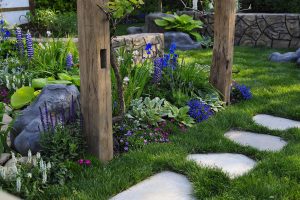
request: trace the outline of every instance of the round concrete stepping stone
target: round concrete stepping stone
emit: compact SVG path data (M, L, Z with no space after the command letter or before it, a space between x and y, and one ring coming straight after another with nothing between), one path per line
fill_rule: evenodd
M257 149L261 151L279 151L288 143L279 137L269 135L261 134L254 133L241 131L230 131L225 134L225 137L243 146L250 146Z
M186 177L180 174L175 173L166 171L155 175L144 181L134 186L110 199L113 200L193 200L196 199L192 196L193 192L192 186Z
M286 130L292 128L300 128L300 122L288 119L277 117L272 116L270 115L260 114L253 117L253 120L258 124L266 127L272 130Z
M240 154L222 153L213 153L211 154L195 154L189 155L187 159L190 160L194 161L199 165L203 167L216 168L217 168L221 169L224 173L228 174L231 179L236 178L245 174L255 167L257 163L253 160L244 155Z

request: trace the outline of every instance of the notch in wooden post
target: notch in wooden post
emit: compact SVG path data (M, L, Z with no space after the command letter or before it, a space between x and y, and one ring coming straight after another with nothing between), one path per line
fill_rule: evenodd
M106 69L107 67L107 49L101 49L100 51L100 55L101 69Z

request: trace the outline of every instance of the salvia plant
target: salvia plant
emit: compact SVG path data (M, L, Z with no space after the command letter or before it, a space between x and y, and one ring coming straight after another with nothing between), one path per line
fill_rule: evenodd
M206 103L196 99L193 99L188 102L189 109L190 108L188 113L195 121L199 123L200 122L207 120L208 118L214 114L214 113L209 105L206 104Z
M252 99L253 96L251 92L250 88L245 85L234 82L232 85L231 90L231 101L234 103L236 103L243 100L248 100Z
M27 53L28 59L31 60L33 58L34 54L33 42L32 41L31 33L28 31L28 33L26 35L26 39Z

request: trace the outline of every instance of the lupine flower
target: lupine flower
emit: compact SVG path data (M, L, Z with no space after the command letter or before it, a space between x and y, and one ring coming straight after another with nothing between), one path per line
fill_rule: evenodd
M23 55L24 53L24 46L22 36L22 32L20 28L17 28L16 30L16 34L17 44L20 55Z
M33 58L34 54L33 44L31 35L29 31L28 32L26 35L26 39L27 51L27 55L29 60Z
M152 44L151 43L147 43L146 46L145 51L146 49L147 54L150 55L152 50Z
M36 155L37 160L38 159L41 159L41 155L39 151Z
M163 58L156 58L154 61L154 68L153 79L153 83L155 83L155 84L160 82L162 77L163 62Z
M31 163L32 161L32 153L30 149L28 151L28 156L27 163Z
M191 100L188 102L188 106L190 107L188 114L198 123L208 119L208 118L214 114L210 106L205 103L200 101L201 100L193 99L195 100Z
M66 69L68 70L72 69L70 68L74 66L73 58L73 55L70 53L69 53L66 58Z
M175 54L176 48L177 48L176 43L173 42L171 45L169 51L170 49L170 54L173 54L171 55Z
M47 181L47 170L45 170L47 169L43 170L42 175L42 182L44 185Z

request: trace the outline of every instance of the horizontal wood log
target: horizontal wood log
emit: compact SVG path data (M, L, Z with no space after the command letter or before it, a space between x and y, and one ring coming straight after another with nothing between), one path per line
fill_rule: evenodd
M19 11L30 10L30 7L15 7L13 8L0 8L0 12L8 12Z

